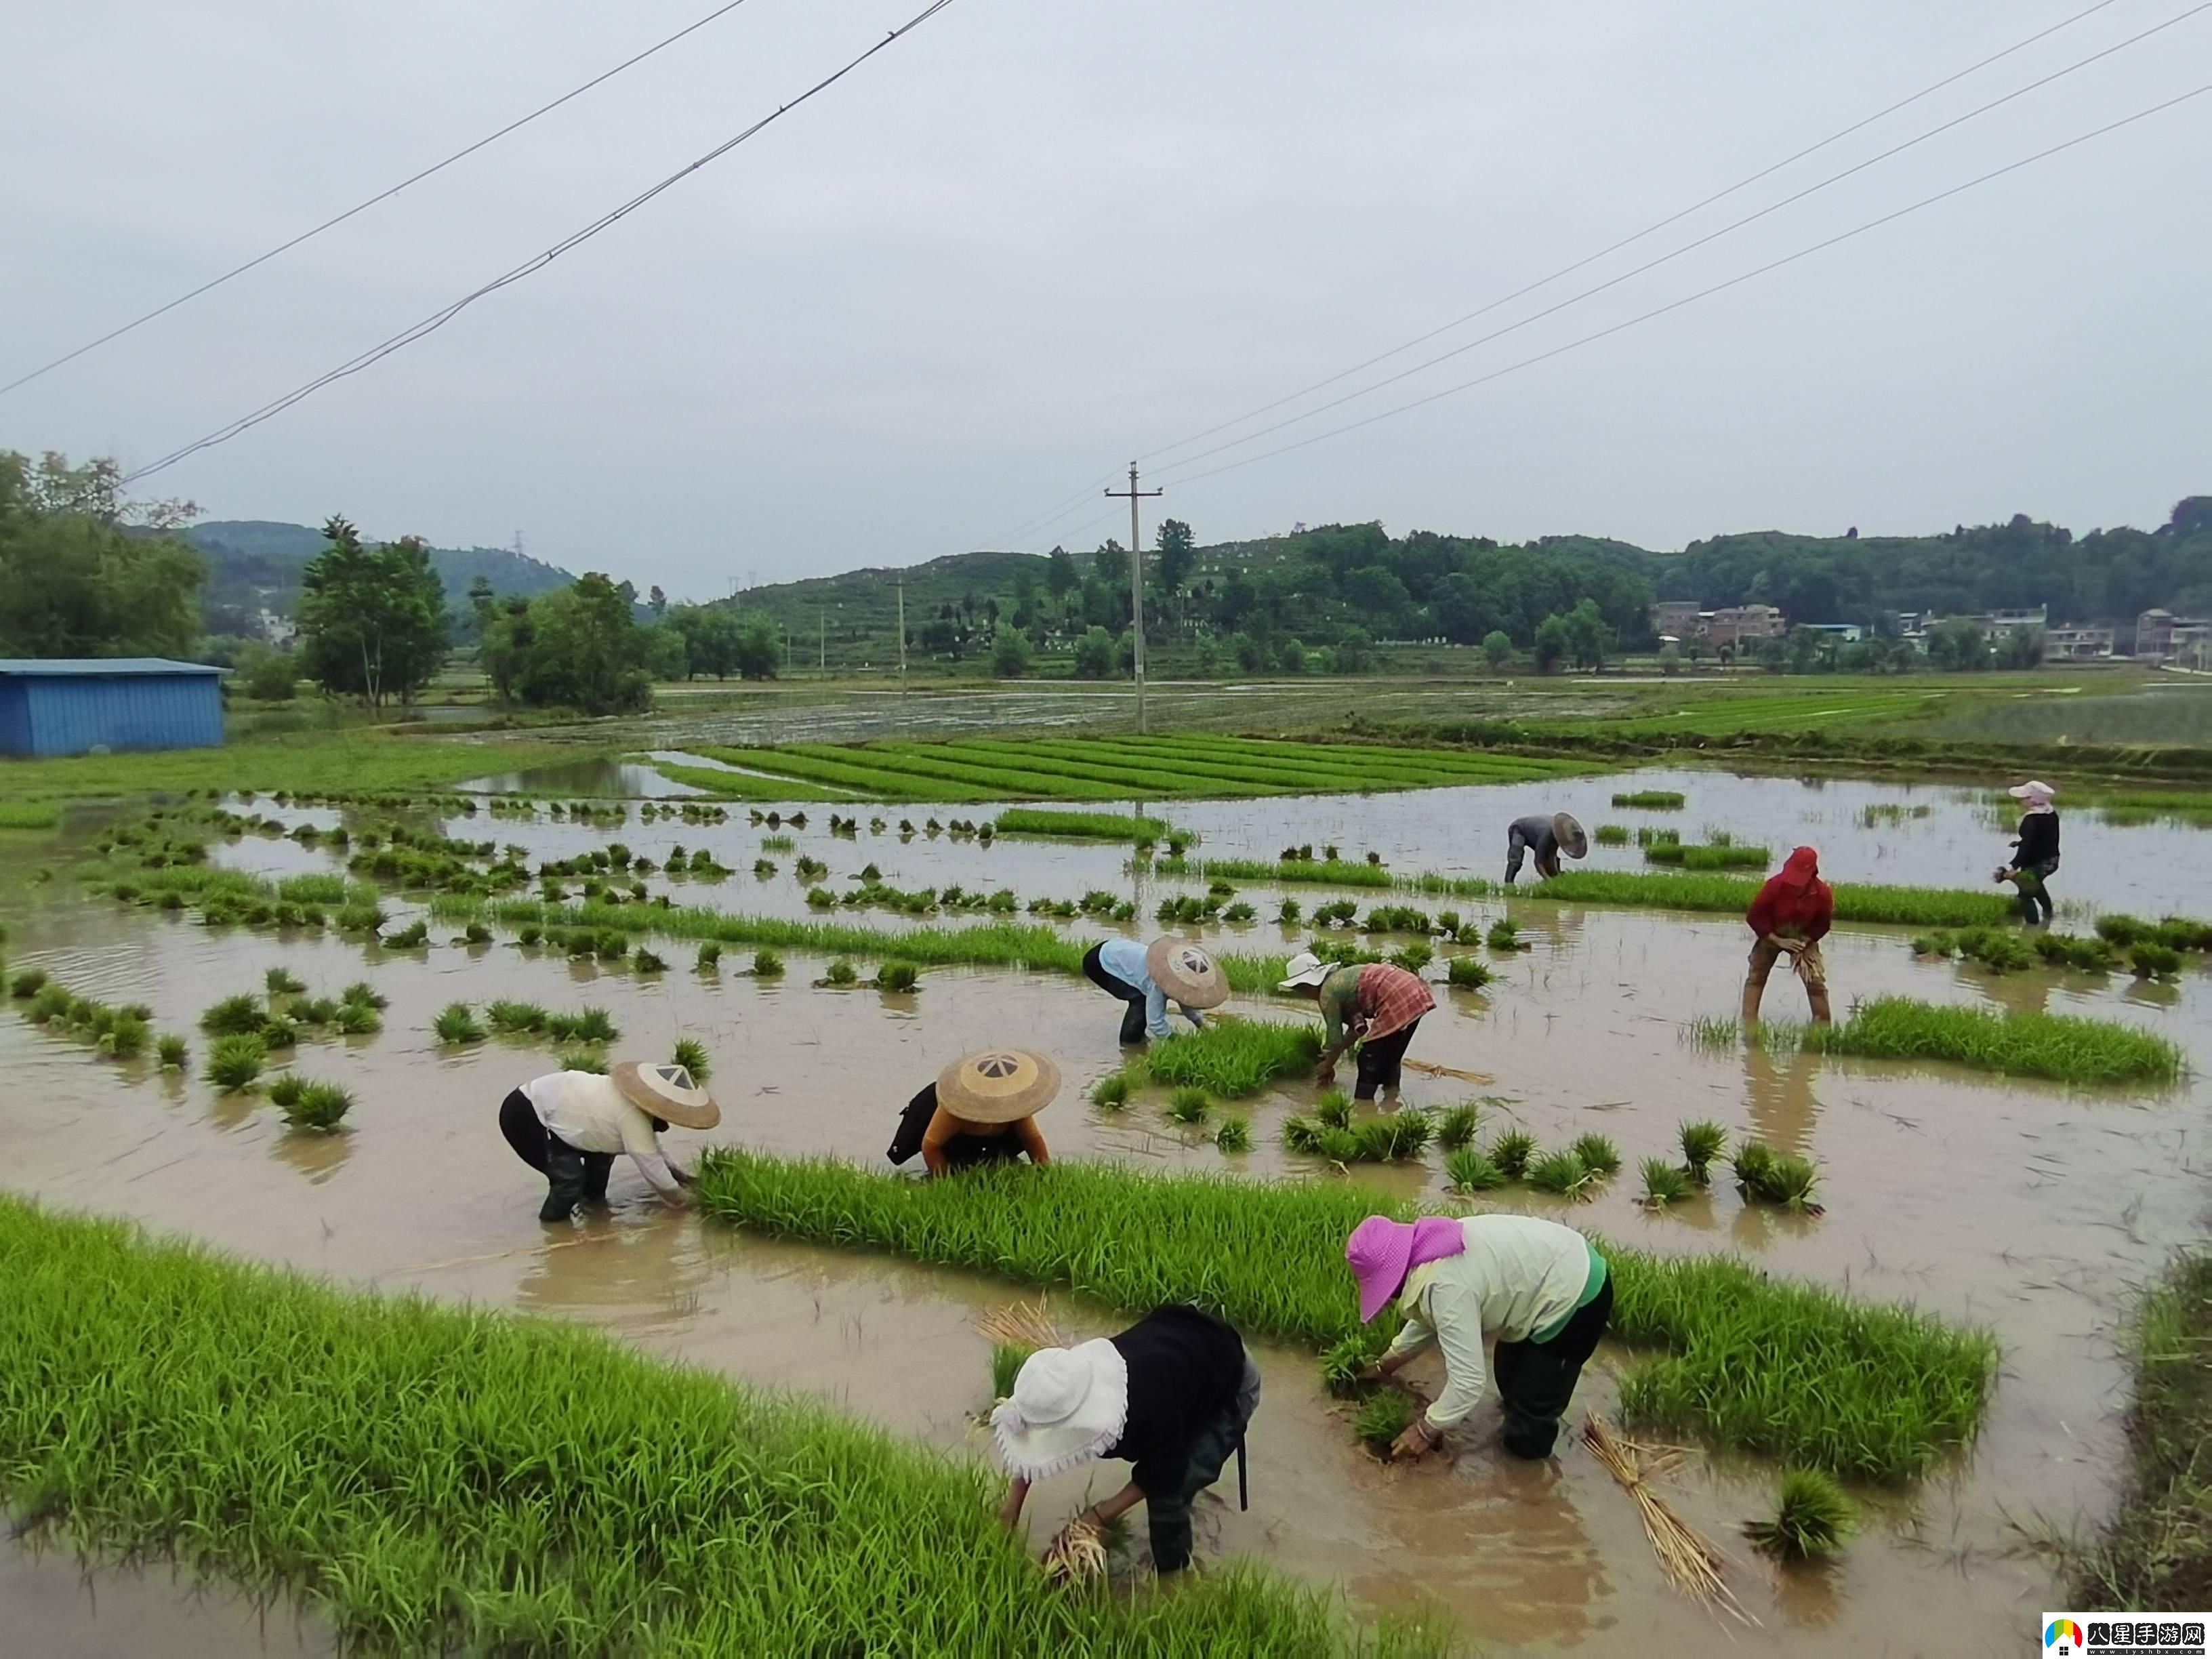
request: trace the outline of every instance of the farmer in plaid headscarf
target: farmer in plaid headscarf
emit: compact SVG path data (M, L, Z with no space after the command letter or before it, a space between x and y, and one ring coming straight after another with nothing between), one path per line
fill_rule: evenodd
M1334 1081L1335 1059L1358 1043L1355 1099L1372 1102L1380 1090L1397 1094L1401 1085L1403 1058L1422 1017L1437 1006L1427 985L1417 975L1390 963L1331 965L1310 951L1291 958L1281 989L1310 997L1318 1003L1328 1028L1327 1040L1317 1066L1316 1080L1325 1085Z

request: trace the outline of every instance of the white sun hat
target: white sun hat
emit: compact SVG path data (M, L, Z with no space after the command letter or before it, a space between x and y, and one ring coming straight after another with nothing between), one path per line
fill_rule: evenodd
M1286 964L1286 975L1278 988L1285 991L1321 985L1332 965L1309 951L1295 956Z
M1110 1340L1095 1339L1072 1347L1046 1347L1033 1353L1020 1367L1011 1397L995 1407L990 1421L1000 1454L1010 1472L1033 1483L1097 1457L1118 1442L1125 1427L1128 1401L1127 1362Z
M2054 799L2057 792L2053 787L2039 780L2031 781L2011 787L2006 792L2014 798L2027 800Z

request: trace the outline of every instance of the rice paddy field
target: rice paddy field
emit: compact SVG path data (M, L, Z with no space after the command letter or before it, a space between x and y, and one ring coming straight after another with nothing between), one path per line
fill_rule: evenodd
M19 1290L0 1317L0 1477L14 1514L50 1519L0 1554L0 1597L34 1612L39 1652L331 1652L339 1644L740 1651L1439 1652L1442 1639L1388 1621L1423 1609L1486 1651L1638 1654L1710 1643L1711 1615L1668 1586L1630 1500L1578 1438L1540 1467L1498 1453L1493 1400L1443 1460L1394 1468L1364 1449L1320 1358L1356 1327L1335 1245L1361 1213L1524 1210L1592 1230L1616 1259L1615 1327L1577 1398L1644 1440L1690 1449L1660 1481L1668 1502L1728 1553L1744 1653L1857 1655L1909 1628L1927 1650L2008 1651L2070 1573L2031 1538L2090 1538L2125 1487L2134 1294L2202 1234L2212 955L2190 947L2164 975L1914 954L1917 934L1989 924L2008 826L1990 777L1919 786L1462 758L1452 771L1361 745L994 740L952 745L808 743L519 770L528 800L478 796L447 774L383 805L205 796L167 810L60 803L0 845L0 1058L15 1084L0 1120L0 1251ZM1143 1588L1143 1529L1115 1547L1113 1594L1048 1592L988 1525L989 1312L1042 1295L1071 1335L1104 1334L1166 1297L1219 1306L1247 1330L1267 1388L1251 1435L1251 1509L1200 1502L1200 1554L1244 1565L1169 1601ZM703 1212L672 1213L621 1164L605 1215L541 1228L542 1188L495 1125L506 1091L556 1065L666 1057L702 1044L725 1121L669 1145L703 1170ZM1056 1169L917 1188L883 1161L900 1106L952 1057L1012 1041L1054 1055L1067 1086L1041 1119ZM1735 912L1764 871L1650 870L1635 832L1664 827L1694 846L1819 847L1844 916L1826 946L1839 1026L1808 1044L1796 981L1778 970L1756 1041L1733 1027L1748 935ZM1285 957L1304 947L1414 963L1434 987L1396 1115L1352 1109L1315 1087L1311 1006L1270 993ZM2212 870L2187 793L2160 787L2129 813L2069 812L2058 928L2087 937L2101 915L2212 918ZM1079 961L1090 943L1173 929L1215 947L1236 989L1224 1021L1132 1057ZM1742 1540L1802 1470L1840 1478L1857 1521L1825 1564L1777 1566ZM1501 886L1507 822L1554 809L1619 829L1558 887ZM555 1364L584 1385L655 1402L533 1443ZM1030 1549L1121 1478L1117 1465L1054 1477L1030 1499ZM208 1595L104 1565L82 1589L67 1526L105 1562L131 1548L210 1567ZM476 1497L473 1471L544 1455L550 1510ZM753 1573L662 1488L756 1527L781 1577ZM1800 1203L1737 1188L1733 1158L1747 1144L1817 1178ZM631 1555L558 1518L590 1502L662 1552L653 1601ZM1698 1121L1720 1126L1706 1180L1650 1180ZM817 1476L847 1494L834 1538L787 1545ZM335 1121L290 1109L302 1080L344 1092ZM209 1074L222 1043L258 1051L245 1086ZM349 1402L459 1397L415 1422ZM746 782L708 803L689 775L737 766ZM147 1238L55 1218L67 1212L142 1224Z

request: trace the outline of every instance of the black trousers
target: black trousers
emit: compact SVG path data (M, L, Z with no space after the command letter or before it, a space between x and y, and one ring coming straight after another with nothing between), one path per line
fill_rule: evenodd
M1146 1040L1146 994L1104 969L1102 957L1103 944L1092 947L1083 960L1083 972L1096 986L1126 1003L1120 1033L1120 1042L1127 1047Z
M503 1100L499 1115L500 1129L520 1158L548 1179L549 1191L538 1218L547 1223L567 1220L581 1203L603 1204L615 1155L583 1152L570 1146L544 1127L526 1094L515 1089Z
M1419 1019L1380 1039L1363 1042L1358 1051L1354 1098L1370 1102L1380 1090L1397 1091L1401 1085L1403 1057L1420 1023Z
M1498 1342L1494 1346L1493 1371L1504 1407L1503 1445L1510 1454L1534 1461L1550 1455L1578 1378L1606 1328L1613 1300L1613 1284L1610 1273L1596 1297L1573 1315L1565 1328L1549 1341Z

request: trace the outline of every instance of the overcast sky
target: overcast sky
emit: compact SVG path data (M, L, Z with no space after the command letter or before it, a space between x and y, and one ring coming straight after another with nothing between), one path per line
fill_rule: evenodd
M1542 276L2087 5L2087 0L1855 0L1815 8L1754 0L1607 0L1535 7L1491 0L1126 0L1115 6L958 0L912 37L607 233L401 354L144 485L225 518L353 519L372 534L502 544L685 594L990 545L1085 546L1126 529L1126 510L1084 498L1126 463L1337 373ZM1558 347L2212 79L2210 11L1586 301L1255 445L1176 468L1212 439L1158 457L1170 510L1212 541L1340 519L1510 538L1580 531L1667 547L1728 529L1919 532L2026 511L2075 526L2157 523L2180 495L2212 491L2212 94L1665 317L1374 425L1207 478L1193 475ZM0 382L446 155L708 11L715 0L377 0L77 1L12 9L0 35ZM573 230L766 112L917 10L922 0L749 0L727 17L436 178L125 338L0 399L0 447L154 459L331 367ZM2181 11L2195 0L2115 0L2094 15L1710 210L1322 397L1474 339ZM1012 536L1070 497L1080 510Z

